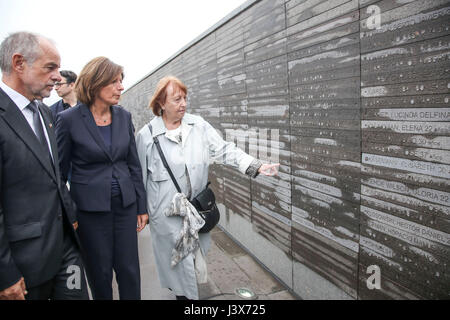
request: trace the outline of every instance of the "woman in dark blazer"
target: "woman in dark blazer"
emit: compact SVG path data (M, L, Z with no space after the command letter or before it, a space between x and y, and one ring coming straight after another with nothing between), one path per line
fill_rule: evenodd
M112 299L112 269L115 271L119 289L120 299L140 299L140 273L137 242L137 233L143 229L148 221L145 191L142 180L142 173L137 154L133 126L130 113L118 105L122 89L123 68L104 57L98 57L89 62L83 69L76 82L77 97L82 104L57 114L56 129L62 175L66 178L71 169L70 191L78 210L79 234L82 245L86 253L86 266L89 283L94 299Z

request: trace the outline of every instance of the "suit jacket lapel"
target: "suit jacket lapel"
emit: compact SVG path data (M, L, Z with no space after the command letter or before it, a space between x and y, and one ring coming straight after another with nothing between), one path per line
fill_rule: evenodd
M93 116L89 109L86 105L82 104L80 108L81 115L84 123L94 140L99 146L107 157L111 160L111 156L108 150L107 149L102 137L101 137Z
M0 113L11 128L18 136L28 147L31 151L34 154L41 164L50 175L56 181L55 173L51 165L49 158L43 149L39 141L25 118L22 113L12 100L6 94L3 90L0 89L0 99L4 102L0 105L0 109L4 108L5 112L4 113Z
M118 108L117 106L113 106L111 107L112 119L111 138L112 142L111 153L112 158L114 159L116 154L120 137L127 133L127 132L122 126L122 121L120 121Z

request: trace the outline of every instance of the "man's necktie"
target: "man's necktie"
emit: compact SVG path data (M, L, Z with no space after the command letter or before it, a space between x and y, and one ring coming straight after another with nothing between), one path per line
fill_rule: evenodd
M39 114L39 111L37 105L34 101L31 101L29 105L27 106L33 113L33 124L35 129L35 133L42 146L43 146L45 151L50 154L49 149L42 125Z

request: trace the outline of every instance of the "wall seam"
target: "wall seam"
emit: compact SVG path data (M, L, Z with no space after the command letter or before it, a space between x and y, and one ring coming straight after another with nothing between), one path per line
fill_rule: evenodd
M362 183L361 179L362 167L362 125L361 127L362 119L362 108L361 85L362 70L361 55L361 0L359 0L358 2L359 20L358 28L359 42L358 40L359 48L359 108L359 114L360 112L359 121L360 147L360 162L359 179L360 185L359 208L359 212L358 235L358 252L356 270L356 299L359 300L359 291L360 283L359 279L360 273L360 253L361 221L361 205Z

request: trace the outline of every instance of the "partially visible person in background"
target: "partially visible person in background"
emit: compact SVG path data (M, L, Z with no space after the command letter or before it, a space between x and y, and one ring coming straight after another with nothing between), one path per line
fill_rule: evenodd
M55 84L62 80L59 73L60 55L51 40L29 32L17 32L5 38L0 46L0 65L2 73L0 84L0 299L15 300L88 299L88 293L80 251L80 243L75 230L77 226L75 209L67 189L61 178L58 162L58 152L51 113L41 100L49 96Z
M142 173L137 153L131 114L118 104L122 90L123 68L104 57L97 57L90 61L82 70L75 85L80 104L57 114L56 129L62 175L67 179L70 167L72 172L70 192L78 208L79 234L83 247L86 252L86 267L89 283L94 299L112 299L112 282L114 269L118 285L120 299L136 300L141 299L140 272L138 252L137 233L143 229L148 221L145 190L142 180Z
M54 121L56 121L56 117L58 113L72 107L76 106L78 102L77 99L75 89L75 83L77 79L77 75L74 72L66 70L60 71L62 81L55 83L55 89L59 97L63 98L49 107L50 108Z

